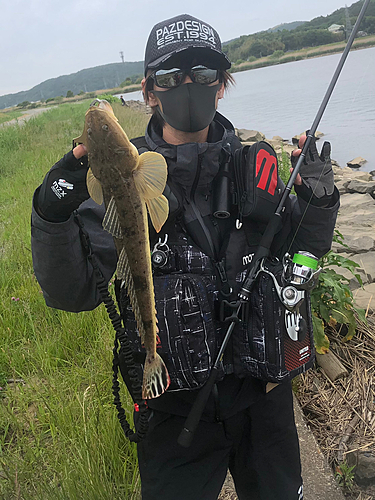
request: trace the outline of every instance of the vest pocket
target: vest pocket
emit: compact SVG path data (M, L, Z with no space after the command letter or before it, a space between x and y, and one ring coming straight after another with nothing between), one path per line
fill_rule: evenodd
M157 352L163 357L170 375L171 383L168 391L191 389L197 389L203 385L207 379L217 351L218 330L214 322L213 315L216 293L211 276L191 274L168 274L164 275L154 276L154 284L160 343L157 348ZM141 346L133 314L129 314L126 327L132 347L135 351L144 352L144 348Z
M287 333L285 322L285 308L278 297L273 280L268 274L261 273L254 285L250 300L250 305L237 333L235 333L233 340L233 346L235 357L239 362L235 363L235 373L239 376L246 376L250 375L268 382L281 382L307 370L313 363L315 354L313 340L312 322L309 296L307 296L299 311L306 322L307 330L305 337L300 340L292 340Z
M240 361L238 367L240 371L239 376L250 375L263 380L269 380L273 378L276 373L282 376L282 372L287 372L282 366L283 352L283 341L282 343L283 330L282 315L283 311L272 281L271 277L265 274L261 274L258 278L253 288L250 300L250 307L247 308L247 315L243 319L240 329L241 334L234 339L234 348Z

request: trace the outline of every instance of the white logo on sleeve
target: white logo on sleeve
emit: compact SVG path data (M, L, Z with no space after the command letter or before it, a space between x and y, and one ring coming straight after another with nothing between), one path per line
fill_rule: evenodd
M298 500L303 500L303 485L301 485L297 493L299 496L298 495Z
M69 190L73 190L74 187L73 184L72 184L68 182L64 179L60 179L59 178L58 185L65 188Z
M72 190L74 189L74 185L73 184L68 182L64 179L59 179L58 181L54 181L51 187L52 190L56 196L60 199L61 199L68 194L67 193L64 189L68 190Z

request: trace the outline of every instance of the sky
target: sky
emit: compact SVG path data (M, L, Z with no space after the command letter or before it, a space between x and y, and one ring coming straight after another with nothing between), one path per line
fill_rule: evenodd
M156 23L183 13L189 14L212 25L218 32L223 42L241 36L265 30L279 24L295 21L308 21L320 15L327 15L344 6L343 0L316 0L312 2L267 0L260 2L253 0L184 0L131 0L62 0L0 0L0 95L27 90L48 79L77 72L82 69L121 61L120 50L124 55L125 61L143 61L145 46L150 30Z

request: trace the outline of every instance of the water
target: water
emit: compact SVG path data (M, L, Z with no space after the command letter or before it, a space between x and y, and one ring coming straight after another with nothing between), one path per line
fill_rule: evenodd
M268 67L234 74L236 85L230 89L225 98L220 101L218 110L228 118L236 127L258 130L264 133L268 138L277 135L289 140L311 126L339 60L340 54L333 55ZM332 145L332 157L342 166L359 155L368 161L361 170L370 171L375 169L375 47L350 52L325 112L318 128L325 135L323 140L329 140ZM141 92L134 92L130 94L123 94L125 99L143 100Z
M288 140L311 126L339 60L340 54L332 55L238 73L234 74L236 85L219 104L219 111L229 118L236 127L259 130L271 139L273 135L279 135ZM361 156L368 161L362 169L368 171L375 169L375 47L351 52L348 57L324 114L318 129L325 134L324 140L330 140L332 147L332 157L342 166L357 156Z

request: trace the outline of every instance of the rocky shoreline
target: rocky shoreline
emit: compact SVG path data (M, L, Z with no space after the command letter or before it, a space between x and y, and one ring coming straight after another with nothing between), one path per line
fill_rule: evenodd
M352 260L358 264L357 272L362 279L363 287L351 272L341 267L336 269L337 272L350 280L350 286L357 306L364 309L369 313L375 313L375 170L369 173L358 170L367 160L359 157L347 162L351 167L339 165L336 161L332 160L335 182L341 196L340 208L336 227L343 236L346 247L334 242L332 246L332 250ZM279 136L274 136L270 139L259 131L243 129L236 129L236 134L244 146L263 140L272 145L278 155L283 152L290 156L298 143L299 135L294 136L290 141ZM150 108L140 101L127 101L127 107L150 114ZM317 131L315 135L319 140L325 134Z
M353 167L341 167L336 161L332 160L335 180L335 184L339 191L341 196L340 208L336 227L343 236L346 247L334 242L332 246L332 250L358 263L357 273L362 277L363 288L350 271L339 267L336 271L350 280L350 287L357 305L369 312L375 312L375 171L369 173L356 170L366 161L362 158L357 158L349 162ZM277 154L286 153L290 157L291 152L296 148L299 136L294 136L290 142L278 136L268 139L261 132L242 129L238 129L236 132L243 145L251 145L257 141L264 140L273 146ZM325 134L317 132L315 137L320 138Z

